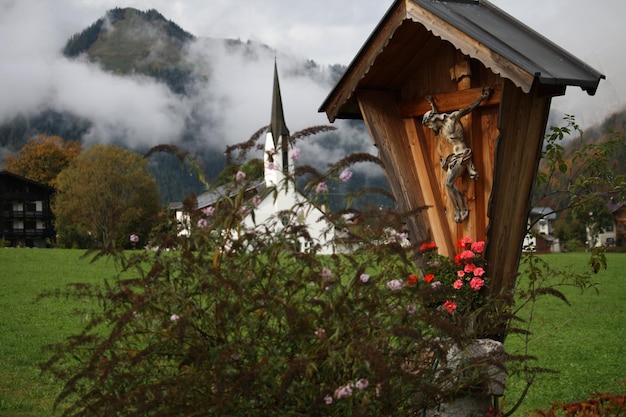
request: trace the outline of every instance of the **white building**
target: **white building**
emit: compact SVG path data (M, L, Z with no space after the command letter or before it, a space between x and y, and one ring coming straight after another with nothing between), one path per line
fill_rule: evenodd
M530 229L524 239L523 247L525 251L540 252L561 252L560 242L557 238L553 236L554 230L554 223L557 217L555 212L552 208L543 206L532 207L529 217L528 224Z
M298 238L297 247L304 252L313 245L319 245L318 253L329 254L334 252L334 226L326 220L324 211L311 202L296 189L294 177L294 171L295 153L290 153L293 148L290 143L290 134L285 122L277 68L275 63L271 119L269 128L266 134L264 153L264 170L265 190L260 195L262 199L254 211L254 216L250 214L244 218L244 224L249 227L260 224L270 227L275 233L279 233L286 225L305 225L312 240L307 242L305 238Z
M311 239L298 238L298 242L293 242L294 246L301 251L309 250L312 246L317 246L317 254L334 254L334 227L326 218L323 210L314 204L297 190L294 179L294 154L290 155L292 149L289 131L285 123L277 69L275 64L271 119L265 140L264 157L264 179L257 183L250 184L244 194L255 200L254 210L242 219L244 227L251 229L261 224L271 232L278 233L289 225L305 225ZM233 187L222 187L198 196L196 208L201 210L216 204L220 198L228 194ZM190 234L189 215L183 212L183 204L175 203L169 206L176 212L176 218L181 228L180 235Z

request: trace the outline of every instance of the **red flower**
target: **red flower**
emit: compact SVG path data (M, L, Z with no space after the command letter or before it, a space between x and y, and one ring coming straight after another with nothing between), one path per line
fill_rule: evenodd
M482 253L484 249L485 243L484 241L478 241L471 244L471 250L479 254L481 254Z
M454 259L454 263L459 266L461 265L461 254L456 254L458 255L455 255Z
M476 267L473 272L474 275L478 277L482 277L485 273L485 270L481 267Z
M457 244L459 248L468 248L469 244L470 246L472 242L472 239L469 237L463 237L463 238L459 240Z
M415 285L418 281L418 276L416 275L410 275L407 281L407 285Z
M459 289L463 286L463 282L460 278L453 283L453 287L458 290Z
M453 314L457 308L457 303L453 301L449 300L446 300L443 304L442 306L449 312L447 313Z
M436 249L437 247L435 243L436 242L426 242L428 243L423 243L420 248L420 251L423 252L430 250Z
M435 279L435 275L431 273L424 275L424 281L428 283L430 283Z
M477 267L472 263L467 263L464 268L464 272L469 273L473 273L476 269Z

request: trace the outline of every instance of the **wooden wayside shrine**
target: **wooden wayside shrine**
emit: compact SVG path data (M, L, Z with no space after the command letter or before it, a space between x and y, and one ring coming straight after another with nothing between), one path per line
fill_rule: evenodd
M485 0L397 0L392 5L320 108L332 123L336 118L363 119L382 160L387 178L400 210L409 214L406 219L411 241L416 244L434 241L443 255L455 255L457 241L464 236L487 241L485 254L490 282L489 292L499 294L514 287L530 206L530 197L537 170L552 97L564 94L567 86L579 86L592 96L604 76ZM426 97L431 96L439 114L450 113L467 107L479 98L486 87L492 91L475 109L460 119L463 129L463 136L478 174L478 179L471 179L467 171L454 182L469 210L466 220L458 221L446 180L448 174L439 161L454 152L443 131L436 135L433 129L423 124L423 116L432 108Z

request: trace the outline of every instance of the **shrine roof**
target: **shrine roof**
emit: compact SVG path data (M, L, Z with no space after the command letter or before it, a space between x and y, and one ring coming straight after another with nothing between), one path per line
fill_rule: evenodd
M379 78L377 85L369 74L376 65L394 65L387 60L383 63L375 62L377 57L397 41L393 37L399 29L408 34L410 30L402 28L409 22L414 26L420 25L427 30L428 36L437 37L449 42L464 54L481 62L495 73L511 80L525 92L529 92L535 83L555 87L558 95L559 87L578 86L593 96L603 75L554 43L486 0L396 0L348 67L344 75L322 105L318 111L328 113L329 119L354 117L354 103L350 104L354 92L359 88L384 88ZM405 55L420 53L405 37L403 44L395 43L395 48L404 49ZM346 104L351 108L343 115Z

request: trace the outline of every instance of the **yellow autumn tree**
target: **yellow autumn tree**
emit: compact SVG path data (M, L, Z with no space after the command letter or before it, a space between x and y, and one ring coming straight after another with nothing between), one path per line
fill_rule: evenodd
M56 187L56 180L59 173L68 166L70 162L82 152L82 145L79 141L64 140L58 136L50 136L46 134L42 134L30 138L27 142L20 150L16 156L10 154L6 157L4 169L11 172L29 179L45 184Z
M139 244L143 244L154 223L155 217L160 213L160 202L158 185L149 170L145 158L135 152L113 145L94 145L83 152L58 176L57 191L53 205L56 220L55 224L58 234L58 244L62 246L129 246L129 235L135 234L140 238Z

